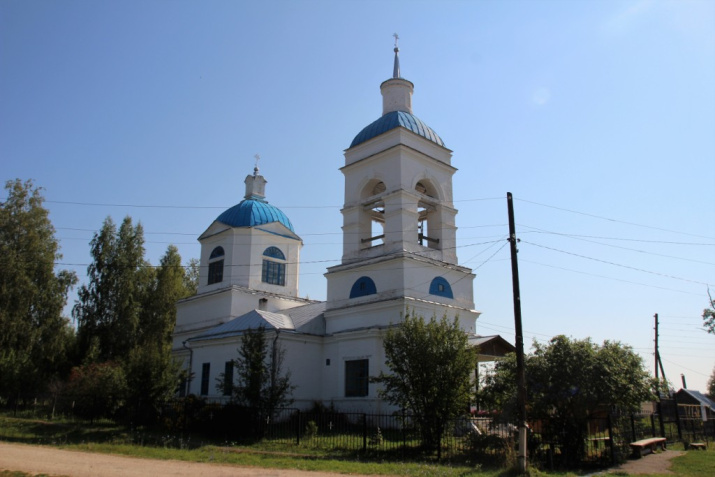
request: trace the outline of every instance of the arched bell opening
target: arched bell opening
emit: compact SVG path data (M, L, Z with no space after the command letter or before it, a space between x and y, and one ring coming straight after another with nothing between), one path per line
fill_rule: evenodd
M415 189L419 197L417 205L418 219L417 229L418 231L418 243L423 246L434 249L441 249L441 220L438 212L439 198L438 192L432 183L428 179L424 179L417 182Z
M361 196L362 200L360 217L361 249L366 249L384 244L385 233L384 229L385 219L385 210L384 195L386 188L384 182L377 180L372 180L366 185Z

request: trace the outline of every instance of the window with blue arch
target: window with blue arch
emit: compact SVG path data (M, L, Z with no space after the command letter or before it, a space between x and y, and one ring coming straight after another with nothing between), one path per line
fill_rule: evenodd
M353 285L351 289L349 298L354 298L371 295L377 293L375 284L373 280L367 276L363 276L358 279Z
M285 286L285 271L286 264L278 261L277 260L285 261L285 256L281 250L274 246L270 246L263 253L264 258L262 265L262 282L281 286Z
M447 280L440 276L433 279L430 285L429 292L432 295L440 296L448 298L453 299L453 293L450 285Z
M274 246L271 246L266 249L263 254L264 256L278 259L282 260L285 260L285 256L282 251L278 248Z

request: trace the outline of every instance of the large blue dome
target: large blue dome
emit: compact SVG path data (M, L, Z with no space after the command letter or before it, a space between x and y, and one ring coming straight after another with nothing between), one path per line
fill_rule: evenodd
M356 146L388 131L400 126L405 128L443 147L444 147L444 142L433 130L417 117L407 112L401 111L394 111L383 115L383 116L364 128L354 139L350 146L351 148Z
M293 232L295 232L293 227L287 216L279 209L262 200L252 199L246 199L225 211L218 216L216 220L232 227L251 227L275 222L279 222Z

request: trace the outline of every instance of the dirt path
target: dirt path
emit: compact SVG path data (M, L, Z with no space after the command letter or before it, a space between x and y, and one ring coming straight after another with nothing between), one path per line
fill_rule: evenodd
M609 473L620 473L624 472L629 475L648 474L655 474L674 475L674 472L670 471L671 459L684 454L686 452L680 451L665 450L657 453L649 454L639 459L630 459L624 463L617 467L610 469Z
M75 477L161 477L185 476L238 477L250 476L255 477L344 477L344 474L244 467L216 464L199 463L171 460L156 460L87 452L64 450L50 447L15 444L0 442L0 470L22 471L35 474L42 473L53 475Z
M22 471L35 474L42 473L54 476L83 477L170 477L175 476L248 477L345 477L345 474L292 470L270 469L219 464L198 463L172 460L159 460L129 457L117 455L65 450L43 446L35 446L0 442L0 470ZM610 469L607 473L625 473L629 475L648 474L674 474L670 470L671 459L684 453L683 451L667 451L648 455L640 459L630 460L619 466Z

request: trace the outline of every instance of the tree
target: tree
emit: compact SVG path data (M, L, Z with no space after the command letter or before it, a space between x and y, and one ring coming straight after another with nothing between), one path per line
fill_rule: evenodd
M476 367L477 351L469 345L467 336L459 327L456 319L451 322L445 317L438 321L434 316L428 323L422 317L414 316L408 311L402 323L398 326L390 329L383 340L387 366L391 374L382 373L371 380L383 386L378 392L382 398L412 414L419 424L423 445L433 449L438 443L448 421L467 411L472 395L471 377Z
M150 284L143 302L141 319L136 338L137 344L123 360L128 385L127 404L130 414L135 422L151 422L158 414L161 406L175 391L179 381L180 366L173 358L171 353L173 332L176 320L176 301L189 295L190 291L186 287L186 273L181 264L181 258L176 247L171 244L162 258Z
M555 435L561 436L567 458L578 462L584 449L583 443L589 417L615 409L625 412L636 411L642 402L652 399L655 384L644 367L642 359L629 347L617 342L606 341L600 346L589 340L573 340L562 335L554 337L548 344L534 343L534 353L525 358L525 371L527 382L527 399L529 418L543 419L551 425L550 431ZM480 393L483 400L494 409L501 409L507 419L515 416L516 376L516 363L513 355L508 359L498 362L493 372L486 379L486 385Z
M715 367L708 381L707 388L707 392L708 396L712 399L715 399Z
M66 319L62 315L68 292L78 279L73 272L62 270L55 272L55 261L60 259L59 246L48 212L43 206L44 199L39 188L34 187L32 181L23 182L17 179L4 184L8 199L0 205L0 304L0 394L16 404L21 396L28 396L45 389L51 379L68 371L67 348L71 346L73 334Z
M111 362L121 366L128 386L123 403L127 415L133 422L146 423L156 418L161 405L175 391L179 378L179 367L171 355L172 337L176 319L176 301L191 294L191 281L181 263L181 258L175 245L169 246L158 267L154 268L144 259L143 232L141 224L133 225L130 217L125 218L118 230L109 216L91 242L92 262L88 268L89 284L81 288L73 313L78 324L78 336L85 363L100 363Z
M708 292L710 308L704 309L702 316L705 328L708 333L715 334L715 301L709 291Z
M100 361L116 360L128 356L130 350L138 344L140 318L143 304L152 279L152 271L144 259L144 246L143 229L140 223L133 227L131 217L125 217L118 231L110 216L90 243L91 247L92 262L88 268L89 284L81 286L78 294L79 298L73 309L73 314L78 326L78 340L81 353L85 356L94 336L98 341Z
M185 279L184 280L184 285L188 293L187 296L191 296L197 293L199 281L200 264L199 260L195 258L191 258L188 263L186 267Z
M259 409L269 416L273 415L278 408L289 406L293 401L291 396L294 388L290 383L290 371L283 372L283 364L285 356L285 351L278 342L278 331L270 345L267 338L265 328L260 328L246 331L242 336L241 345L238 350L238 358L233 361L237 376L233 388L233 396L238 403L250 407ZM220 375L218 389L223 390L223 379Z

